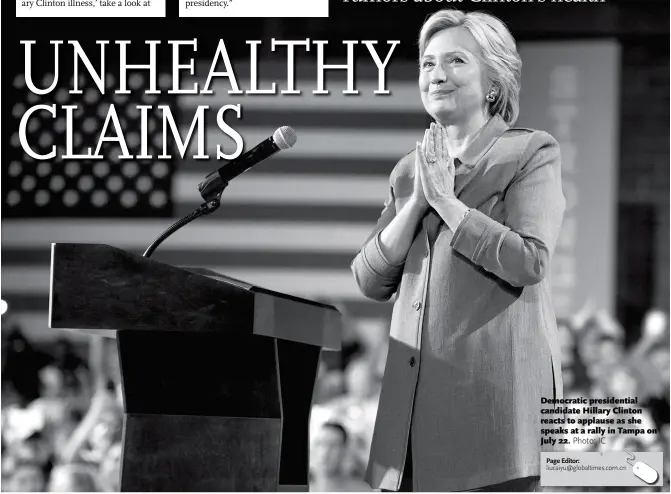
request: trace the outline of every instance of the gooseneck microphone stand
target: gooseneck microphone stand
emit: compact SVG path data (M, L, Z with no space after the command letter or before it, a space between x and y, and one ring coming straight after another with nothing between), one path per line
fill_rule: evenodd
M197 218L212 213L219 208L222 194L229 182L223 180L217 170L209 174L198 186L198 188L205 202L193 211L173 224L156 238L144 252L143 257L149 258L159 245L171 235L181 228Z
M235 160L212 172L198 185L198 189L205 202L194 211L175 223L155 239L142 256L149 258L156 248L173 233L198 217L212 213L220 206L221 195L231 179L250 169L253 165L267 158L278 151L292 147L296 142L297 138L294 130L290 127L286 126L277 129L272 136L264 141Z

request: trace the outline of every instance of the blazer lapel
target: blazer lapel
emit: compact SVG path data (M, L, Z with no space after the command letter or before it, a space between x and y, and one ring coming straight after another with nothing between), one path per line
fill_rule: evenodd
M462 192L468 184L472 182L477 175L481 174L482 168L484 162L482 159L485 154L509 127L498 113L492 117L482 128L478 134L461 155L454 159L460 162L455 179L455 195L459 198Z
M427 213L423 219L423 226L426 234L427 240L431 245L434 242L438 234L441 224L442 218L436 213L434 209L430 208Z

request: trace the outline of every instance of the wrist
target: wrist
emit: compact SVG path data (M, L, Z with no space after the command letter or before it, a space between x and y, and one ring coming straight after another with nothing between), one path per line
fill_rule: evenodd
M429 206L427 201L422 201L412 196L406 205L413 213L417 214L422 215L428 210Z
M443 219L449 228L454 232L458 226L465 217L470 209L470 208L461 201L455 197L442 199L437 205L436 203L435 208L438 213Z

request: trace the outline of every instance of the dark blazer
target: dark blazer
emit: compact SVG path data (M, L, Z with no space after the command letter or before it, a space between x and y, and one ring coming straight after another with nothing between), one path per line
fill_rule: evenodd
M453 234L433 209L425 216L404 263L393 265L386 260L379 246L379 234L411 197L415 172L414 151L401 159L391 174L389 195L377 225L351 265L362 294L382 302L396 293L390 332L390 342L366 480L375 489L398 490L402 474L409 432L412 426L413 483L416 491L447 491L472 489L516 478L540 474L541 433L540 420L541 397L562 397L560 349L548 278L553 252L562 222L565 203L561 185L560 153L557 142L546 132L508 127L500 116L491 118L456 164L455 193L471 210Z

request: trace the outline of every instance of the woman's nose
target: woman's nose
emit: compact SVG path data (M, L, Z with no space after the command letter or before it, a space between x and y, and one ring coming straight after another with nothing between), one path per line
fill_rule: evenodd
M447 81L447 71L443 68L442 64L436 64L431 74L431 83L441 83Z

